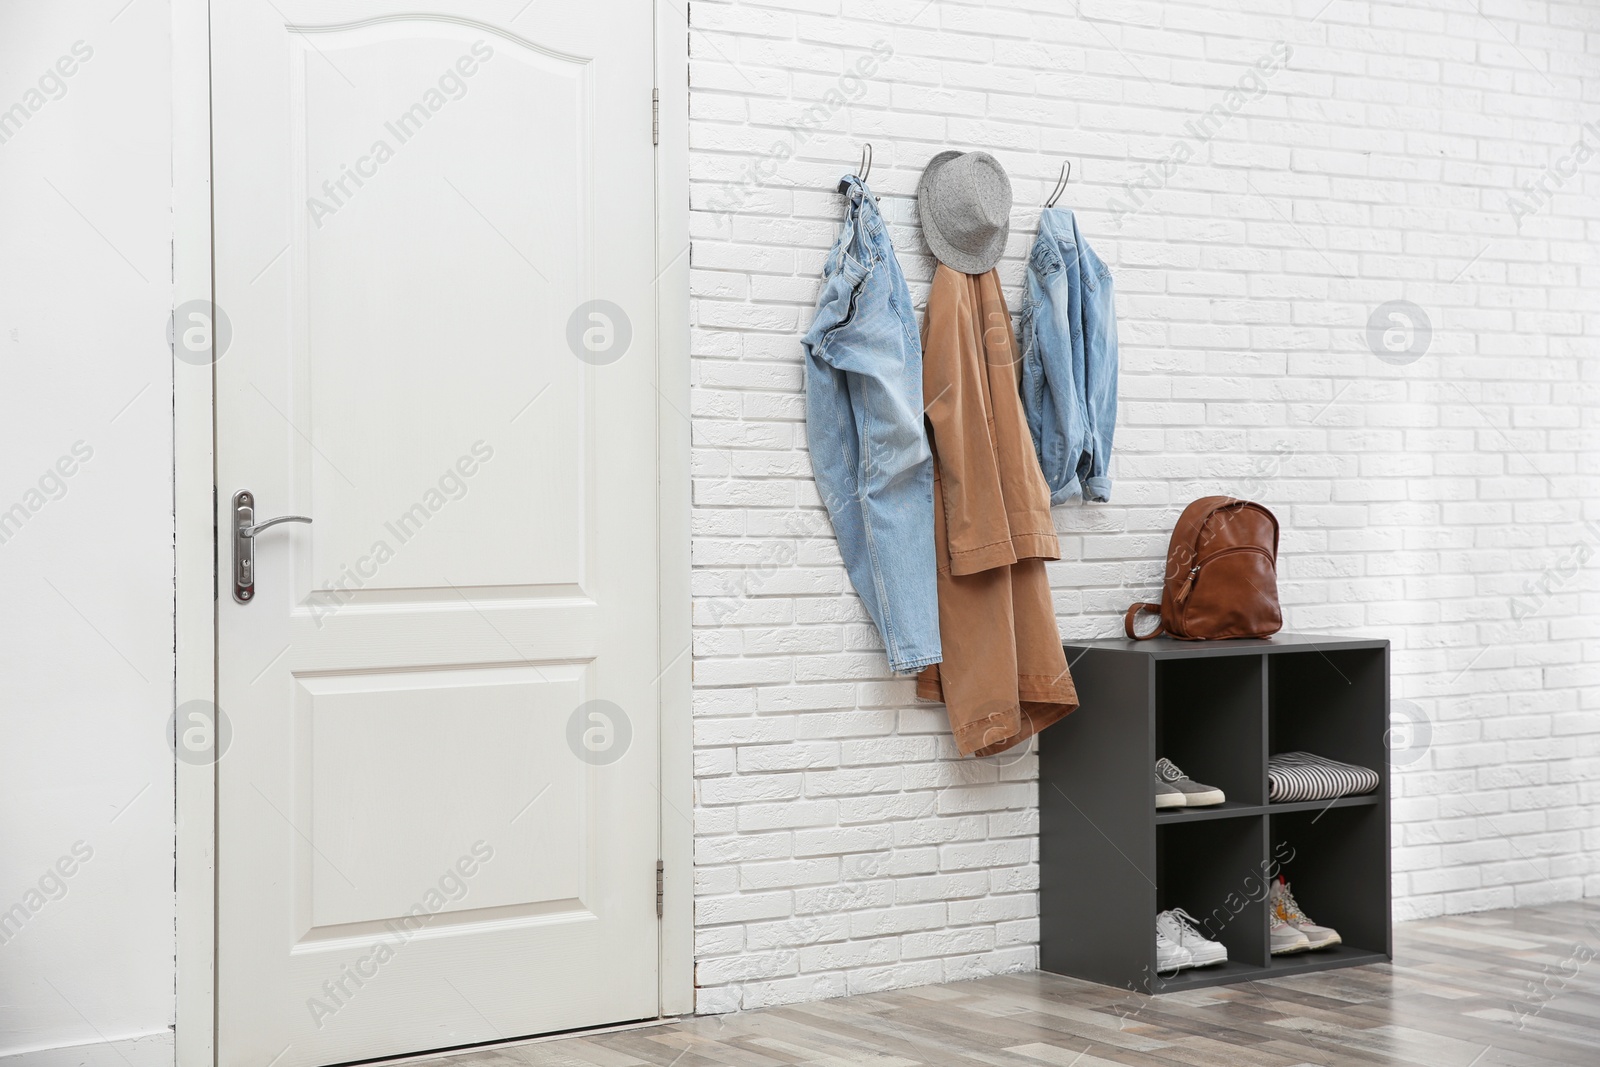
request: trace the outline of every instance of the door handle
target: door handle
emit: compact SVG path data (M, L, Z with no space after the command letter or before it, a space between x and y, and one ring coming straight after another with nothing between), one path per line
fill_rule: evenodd
M232 497L234 532L234 599L241 604L251 602L254 594L253 548L255 535L269 528L283 523L296 522L310 524L313 520L308 516L290 515L281 516L259 523L255 522L254 501L253 494L247 490L241 490Z

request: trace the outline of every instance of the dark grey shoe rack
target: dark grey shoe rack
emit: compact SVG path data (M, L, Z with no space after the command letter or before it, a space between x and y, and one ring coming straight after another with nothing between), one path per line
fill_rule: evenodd
M1206 642L1105 640L1065 645L1081 708L1039 736L1041 969L1152 994L1385 961L1391 959L1387 641L1281 634L1272 638ZM1374 794L1328 801L1268 804L1265 766L1270 752L1304 750L1377 770L1382 782ZM1280 869L1308 915L1342 934L1342 946L1273 958L1268 949L1267 875ZM1227 964L1163 974L1156 970L1154 916L1182 906L1229 949ZM1167 756L1194 780L1223 788L1228 802L1213 808L1155 810L1152 767L1159 756Z

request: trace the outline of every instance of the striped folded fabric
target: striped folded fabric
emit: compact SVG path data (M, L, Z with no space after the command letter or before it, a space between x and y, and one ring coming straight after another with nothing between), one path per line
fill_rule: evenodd
M1270 802L1314 801L1370 793L1378 788L1380 780L1376 772L1367 768L1337 761L1303 751L1296 751L1271 755L1267 770Z

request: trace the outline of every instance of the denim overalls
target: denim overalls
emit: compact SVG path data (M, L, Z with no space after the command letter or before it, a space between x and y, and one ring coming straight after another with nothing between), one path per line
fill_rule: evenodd
M1029 258L1021 318L1022 350L1021 397L1044 477L1050 489L1052 506L1077 497L1096 502L1109 501L1111 485L1108 469L1116 418L1118 360L1117 333L1111 272L1082 238L1072 211L1063 207L1042 210L1038 235Z
M848 202L842 230L826 262L815 319L802 341L806 357L807 435L816 484L829 513L849 577L881 635L893 671L911 672L941 661L932 503L933 464L924 426L921 343L910 295L874 197L860 179L849 175L840 184Z

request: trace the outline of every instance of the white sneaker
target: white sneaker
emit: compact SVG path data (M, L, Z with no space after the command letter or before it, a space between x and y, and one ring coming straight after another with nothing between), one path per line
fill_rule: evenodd
M1163 973L1171 973L1194 965L1194 957L1190 951L1168 939L1158 928L1156 937L1157 959L1157 971Z
M1336 929L1312 923L1298 905L1281 874L1269 890L1269 908L1275 918L1304 936L1307 941L1306 948L1312 950L1326 948L1341 943L1342 939Z
M1199 967L1219 964L1227 961L1227 950L1222 944L1207 939L1201 935L1192 916L1180 908L1157 913L1156 920L1158 939L1158 963L1160 955L1160 942L1163 938L1179 949L1188 952L1191 958L1188 963L1181 963L1177 966Z

